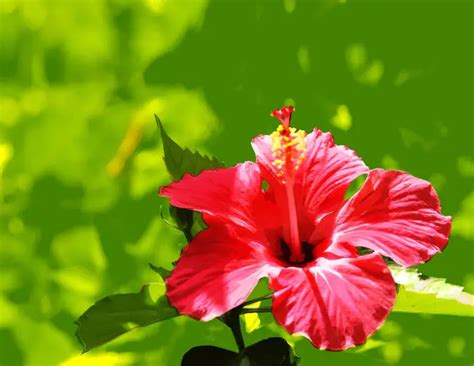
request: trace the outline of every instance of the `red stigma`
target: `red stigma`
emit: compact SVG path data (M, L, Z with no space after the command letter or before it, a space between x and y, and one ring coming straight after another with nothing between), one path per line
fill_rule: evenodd
M285 130L289 130L291 120L291 116L295 108L292 106L286 106L279 109L273 110L272 114L270 114L274 117L278 118L281 123L285 129Z

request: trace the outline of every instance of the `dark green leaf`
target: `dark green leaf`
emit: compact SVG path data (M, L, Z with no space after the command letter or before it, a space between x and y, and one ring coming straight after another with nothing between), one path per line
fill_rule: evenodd
M202 218L202 214L198 212L194 212L193 218L192 235L195 236L201 231L207 228L207 225Z
M165 295L165 287L163 283L154 283L143 286L142 290L138 293L120 294L108 296L102 299L89 308L76 322L78 326L76 335L82 344L84 352L113 340L117 337L138 327L144 326L173 317L178 315L175 309L170 306L168 300Z
M162 267L155 266L154 264L150 263L149 264L150 268L155 272L160 275L163 280L164 280L170 276L172 272Z
M181 366L200 366L204 365L209 366L294 366L298 363L298 359L291 348L284 339L275 337L266 339L248 347L240 354L220 348L212 346L202 346L194 347L185 354L182 360Z
M228 350L213 346L199 346L191 349L183 356L181 364L183 366L199 366L203 365L210 366L239 366L239 355L236 353Z
M170 216L174 219L176 226L182 231L191 231L194 222L193 215L193 211L188 209L178 208L171 205L169 207L169 212Z
M176 181L181 179L184 174L188 173L192 175L198 175L202 170L221 168L225 165L215 158L202 155L198 152L193 152L189 149L180 147L176 142L172 140L166 132L159 118L155 115L156 122L160 130L164 153L164 161L171 178ZM199 227L194 228L195 218L192 211L190 210L170 206L170 214L179 229L185 233L188 242L192 239L193 235L200 230Z
M214 169L224 167L223 163L214 158L212 158L202 155L198 152L193 152L189 149L180 147L177 143L170 138L166 132L159 118L155 115L156 122L160 130L164 153L164 159L168 172L173 180L180 180L185 173L189 173L195 175L206 169Z
M252 345L245 350L245 355L250 361L250 366L296 366L299 360L295 355L292 349L286 341L281 338L273 337L261 341Z

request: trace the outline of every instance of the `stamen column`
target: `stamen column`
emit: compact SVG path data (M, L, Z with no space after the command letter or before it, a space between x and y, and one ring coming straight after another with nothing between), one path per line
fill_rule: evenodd
M301 246L301 242L299 234L298 219L294 188L294 176L304 158L305 152L305 132L294 128L290 127L291 115L294 110L294 107L284 107L279 110L273 111L272 115L280 120L281 124L272 135L272 151L275 159L272 164L277 168L277 174L280 181L285 187L288 211L289 243L288 242L291 253L290 259L294 262L302 262L304 259Z

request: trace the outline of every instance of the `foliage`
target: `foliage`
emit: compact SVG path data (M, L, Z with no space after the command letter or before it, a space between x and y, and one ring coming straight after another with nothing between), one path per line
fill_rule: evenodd
M77 335L83 346L85 351L110 341L118 336L138 327L148 325L177 315L176 311L169 305L163 284L150 284L143 287L141 292L137 294L112 295L101 300L90 308L79 318ZM391 263L390 268L394 279L399 287L394 311L427 314L442 314L462 316L474 316L474 296L464 292L462 287L447 284L445 279L432 278L419 274L416 269L408 269ZM248 362L261 366L267 364L256 362L261 356L259 347L265 345L261 351L274 355L280 346L273 350L273 340L280 342L289 347L284 339L273 338L248 347L240 354L212 346L204 346L196 347L188 351L183 358L183 365L194 365L207 362L224 365L246 364ZM187 168L195 175L203 169L213 168L217 160L206 158L199 154L180 147L168 136L159 119L156 117L163 141L164 160L172 178L177 179L188 173ZM175 209L174 218L179 228L185 235L188 241L192 239L193 211ZM260 319L257 314L243 314L247 334L260 327ZM164 279L170 275L170 271L150 263L150 268ZM223 317L223 322L232 327L236 324L229 324L226 318L237 317L236 322L240 323L240 313L232 311ZM245 308L250 309L260 308L260 301L256 301ZM291 357L287 359L286 352L284 356L276 356L275 360L285 359L292 365ZM187 223L181 220L183 211L189 219Z
M216 347L210 346L198 346L188 351L183 358L182 366L194 366L198 365L219 366L242 366L251 365L272 366L276 365L281 366L297 366L298 360L291 348L284 339L274 337L263 340L248 347L243 355Z
M431 314L441 314L474 317L474 295L464 292L462 287L448 284L445 279L428 277L421 274L415 269L409 269L392 265L391 270L396 283L400 285L394 310L400 312Z
M159 118L155 115L156 121L161 133L161 137L164 151L164 156L163 158L167 169L170 175L173 180L180 180L184 174L188 173L195 176L203 170L208 169L220 168L225 165L214 158L205 157L198 152L192 152L186 148L182 148L168 136Z
M155 119L160 130L164 154L163 158L168 172L172 180L180 180L184 174L198 175L203 169L214 169L223 167L225 165L213 157L208 157L201 155L198 151L193 152L186 148L182 148L168 136L159 118L155 114ZM201 230L204 226L199 214L186 209L174 207L170 205L169 212L176 225L176 227L184 233L189 242L194 233Z
M294 1L257 1L179 0L105 1L1 0L0 13L0 364L8 366L101 365L177 365L187 349L206 344L235 350L231 336L219 321L202 324L180 316L128 333L81 357L73 322L95 302L110 293L135 293L142 284L156 282L156 274L147 267L150 262L169 271L186 241L181 232L162 222L160 206L166 203L155 196L158 187L169 182L153 117L159 115L167 132L182 145L218 156L230 165L253 157L248 141L257 133L267 133L274 128L268 112L285 103L296 102L295 122L307 131L315 126L334 132L337 142L353 146L371 167L400 168L434 182L443 202L443 212L454 216L452 240L443 254L420 268L423 273L465 286L467 292L474 293L472 229L472 132L472 4L466 1L425 4L420 2ZM290 337L275 325L270 315L260 314L261 327L245 335L248 345L269 337L282 337L293 345L304 365L413 365L426 364L467 365L474 360L473 318L394 313L367 345L379 345L357 354L318 352L298 337Z
M114 295L103 298L91 307L78 319L77 323L78 327L76 335L82 344L84 352L110 341L123 334L138 327L144 326L173 317L177 315L176 311L170 306L165 295L164 283L154 283L143 286L139 293Z

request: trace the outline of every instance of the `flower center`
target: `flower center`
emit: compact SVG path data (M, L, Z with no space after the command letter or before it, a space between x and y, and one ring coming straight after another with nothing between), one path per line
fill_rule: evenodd
M308 263L313 261L316 258L313 252L314 246L308 243L303 241L301 244L301 246L303 257L302 261L296 261L292 260L292 254L290 249L288 245L284 240L280 240L280 253L281 251L280 257L285 263L291 266L303 266Z
M280 120L281 124L276 131L271 134L272 144L272 151L274 159L272 163L276 169L278 178L285 187L285 191L288 210L289 232L289 246L291 254L290 258L292 262L304 262L304 255L298 229L298 219L295 199L294 184L294 179L295 173L299 168L304 159L306 150L305 141L306 132L290 127L291 115L294 110L294 107L284 107L273 111L272 115Z

